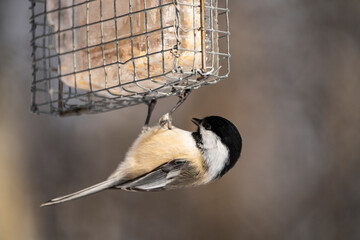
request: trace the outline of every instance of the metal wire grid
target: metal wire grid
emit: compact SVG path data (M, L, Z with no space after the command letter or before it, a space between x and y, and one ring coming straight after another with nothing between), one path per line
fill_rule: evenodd
M64 116L74 114L103 112L143 103L144 98L161 98L176 95L185 89L195 89L204 85L213 84L224 78L228 77L230 70L229 33L229 15L228 0L200 0L200 5L193 0L191 4L177 0L168 1L164 0L158 0L157 6L147 6L147 1L143 1L142 9L132 9L134 0L119 0L123 1L128 1L129 11L120 15L116 12L118 0L112 0L114 5L114 17L104 19L103 12L104 0L89 0L83 1L70 0L72 5L64 5L62 0L53 0L58 3L57 8L49 10L47 6L50 0L30 0L32 15L31 20L33 66L32 99L31 110L36 113L43 113ZM193 67L189 69L184 69L178 64L180 52L188 52L194 55L201 54L201 68L193 62ZM182 21L179 6L192 7L193 27L185 30L181 25ZM175 21L170 25L163 25L163 9L173 5L176 12ZM119 24L118 20L127 17L130 21L130 36L118 37ZM75 25L75 7L86 6L86 23L81 25ZM121 40L130 42L131 57L125 61L120 58L119 47ZM160 26L155 29L148 29L148 19L153 10L159 11L160 19ZM181 34L192 31L194 38L194 49L184 48L182 44ZM153 33L161 33L161 48L156 51L150 52L149 42ZM133 20L137 14L143 14L145 25L145 31L135 34ZM104 35L104 25L111 21L114 21L115 39L106 42ZM98 2L100 19L97 21L89 22L89 7L92 2ZM161 72L155 75L150 72L151 66L151 58L156 55L161 55ZM118 67L118 83L114 85L108 85L108 73L107 69L112 66ZM100 42L92 45L89 38L90 28L100 24ZM90 52L97 47L101 47L102 65L92 66L91 56ZM94 88L92 77L97 70L103 71L105 80L102 88ZM131 81L123 82L120 71L126 64L131 64L133 72ZM75 43L77 30L86 28L86 46L78 47ZM134 51L135 38L145 39L146 45L145 53L137 55ZM165 45L165 32L171 28L175 29L176 43L171 46ZM107 62L105 47L112 43L116 50L116 61ZM195 22L195 13L199 9L201 13L201 50L196 47L198 39L199 29ZM140 59L145 59L147 76L137 77L138 68L136 61ZM62 22L62 11L71 11L72 22L70 27L63 28ZM77 77L85 72L88 79L88 89L80 89ZM63 56L72 56L72 70L65 72L61 66L65 65ZM77 54L82 51L86 51L86 58L80 60L88 63L85 69L79 69L80 63L77 58ZM170 54L175 57L170 70L165 67L167 63L165 57ZM49 21L49 14L57 14L57 26ZM68 77L73 77L73 85L69 86L63 82ZM64 51L61 47L64 40L71 48ZM143 82L153 83L150 88L142 85ZM121 88L120 94L111 90ZM71 36L69 44L67 38ZM204 18L208 19L205 25Z

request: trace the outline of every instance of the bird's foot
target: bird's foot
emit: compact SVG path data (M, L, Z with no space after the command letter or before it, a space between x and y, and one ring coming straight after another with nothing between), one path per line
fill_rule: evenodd
M163 128L165 128L169 129L169 130L173 128L172 122L172 118L170 114L171 113L167 113L161 117L159 121L159 125Z
M147 125L144 125L142 128L141 132L142 134L147 132L152 128Z

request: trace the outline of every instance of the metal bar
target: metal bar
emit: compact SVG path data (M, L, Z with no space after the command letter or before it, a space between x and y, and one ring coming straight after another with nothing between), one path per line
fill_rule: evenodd
M117 66L118 80L118 85L121 85L121 74L120 63L119 46L118 31L118 27L117 18L116 20L117 13L116 8L117 10L117 6L116 4L117 0L114 0L114 20L115 32L116 50L117 63L118 67ZM125 89L121 87L122 91L123 90Z
M89 17L90 19L89 12L90 5L91 4L87 3L86 8L86 47L83 49L86 49L87 52L88 68L87 70L89 75L89 88L90 92L93 92L92 81L91 63L90 53L89 48ZM80 50L78 49L77 49L78 51Z
M63 111L63 83L59 76L58 85L58 90L59 90L58 94L58 98L57 103L58 101L58 106L59 112ZM60 53L60 47L61 43L60 34L58 34L58 53ZM58 12L58 30L59 30L61 25L60 24L61 19L60 14L60 12ZM60 55L58 55L58 60L60 72L59 75L61 75L61 64ZM58 0L58 6L59 10L61 8L61 4L60 0ZM52 58L48 59L51 60L51 59Z
M100 34L101 44L101 51L103 67L105 79L105 88L109 87L108 86L108 75L106 67L106 61L104 49L104 33L103 16L103 4L102 0L100 0L99 5L100 3L100 9L99 7L100 15L100 30L101 36Z
M77 85L77 63L76 54L75 37L75 32L74 28L75 24L75 7L74 7L70 10L72 10L72 45L73 55L72 53L73 59L73 64L74 76L73 74L74 80L74 87L75 95L77 95L77 90L78 92ZM72 5L75 5L75 0L72 0Z
M162 29L161 32L161 43L162 49L161 47L162 57L162 73L165 73L165 57L164 53L165 47L164 48L165 43L164 38L164 34L163 17L163 13L162 0L159 0L160 22L160 28Z
M196 9L199 7L195 5L195 0L193 0L192 4L193 4L192 8L193 24L193 38L194 44L193 51L194 49L193 56L193 67L191 68L195 69L197 68L196 64L197 50L197 39L198 29L196 29L196 16L197 18Z
M202 72L205 73L206 73L206 35L205 18L205 0L200 0L200 6L201 24L201 42L202 60Z
M36 51L35 42L33 41L31 41L32 51L32 66L33 70L32 74L31 93L32 91L31 104L31 111L35 113L39 112L38 111L38 108L36 104L36 83L37 79L36 74L37 71L35 59L36 59ZM31 28L32 35L32 39L34 39L36 34L35 35L37 26L34 19L32 18L30 18ZM35 14L35 8L36 4L35 2L31 2L31 15L34 16Z

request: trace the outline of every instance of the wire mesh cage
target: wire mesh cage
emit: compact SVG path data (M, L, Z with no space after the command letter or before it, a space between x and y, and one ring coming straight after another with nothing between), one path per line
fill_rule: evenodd
M102 112L134 105L142 102L146 99L159 98L176 95L187 89L195 89L205 85L216 83L220 80L228 77L230 69L229 38L229 15L228 0L31 0L31 8L33 72L32 90L32 112L61 115Z

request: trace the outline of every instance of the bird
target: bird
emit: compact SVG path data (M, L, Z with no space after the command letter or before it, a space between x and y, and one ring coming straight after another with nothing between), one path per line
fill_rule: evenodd
M209 183L220 178L230 170L238 160L240 156L242 148L242 138L238 130L234 124L225 118L218 116L209 116L201 119L192 117L192 121L197 127L196 131L192 132L172 126L171 111L160 119L159 124L150 128L148 124L153 107L153 102L149 107L148 117L141 133L133 143L126 154L124 159L118 166L114 172L104 181L95 185L68 195L52 199L42 204L41 207L53 205L65 202L90 195L108 189L119 189L129 191L143 191L148 192L170 190L201 185Z

